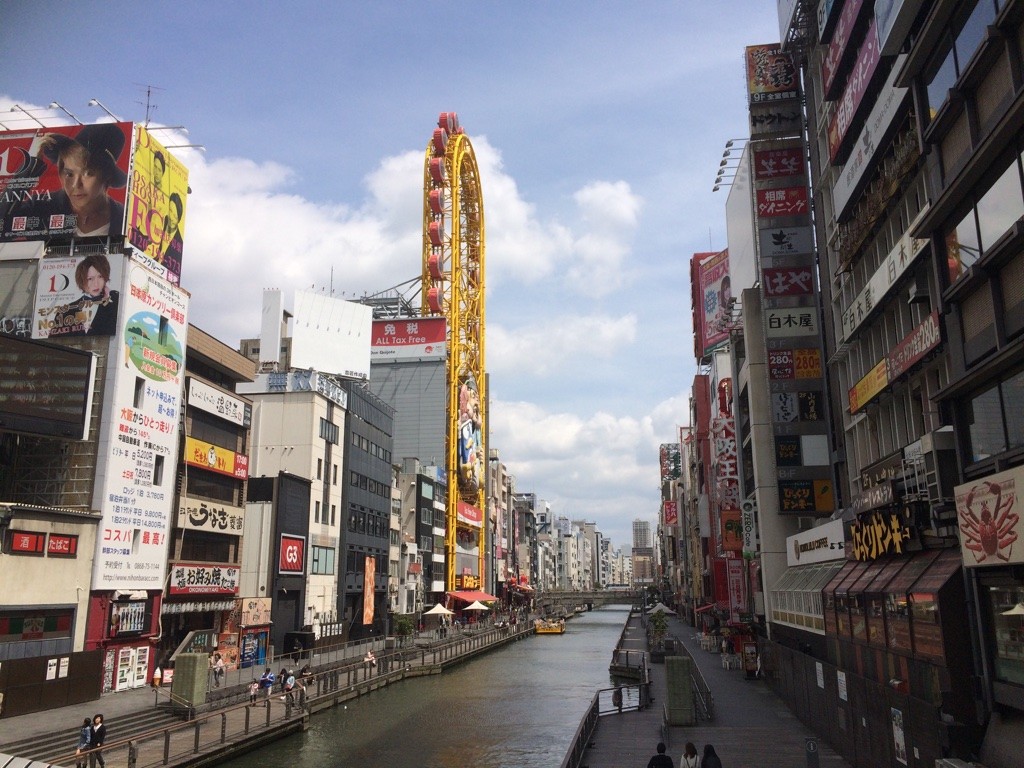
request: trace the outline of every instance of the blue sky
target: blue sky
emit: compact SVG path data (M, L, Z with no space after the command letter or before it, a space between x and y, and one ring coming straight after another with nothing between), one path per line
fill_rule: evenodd
M689 387L694 373L687 262L693 252L725 248L724 192L711 193L725 140L747 135L742 48L779 39L774 2L605 2L338 2L241 3L5 0L0 11L0 123L12 129L32 124L15 103L50 125L69 122L62 112L46 108L55 99L87 123L107 117L86 102L95 97L122 119L145 122L148 85L151 125L185 125L189 135L161 134L166 143L202 143L207 151L177 150L191 174L182 285L192 293L190 321L229 344L258 334L263 287L283 288L290 307L292 289L333 283L336 295L373 293L419 275L423 153L441 111L456 111L475 148L483 186L487 240L487 362L491 377L491 442L517 479L517 488L550 501L554 514L594 520L616 545L630 545L633 518L656 520L658 505L658 445L675 440L678 425L686 423Z

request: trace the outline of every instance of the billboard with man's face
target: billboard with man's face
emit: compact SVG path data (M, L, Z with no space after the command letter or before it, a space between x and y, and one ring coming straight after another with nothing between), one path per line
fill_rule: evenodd
M180 281L188 185L188 171L143 125L136 127L136 143L127 212L127 234L129 243L163 268L169 281L176 284Z
M77 238L99 237L120 240L125 232L125 204L132 145L132 123L103 123L99 124L54 127L0 132L0 242L22 240L45 240L52 243Z

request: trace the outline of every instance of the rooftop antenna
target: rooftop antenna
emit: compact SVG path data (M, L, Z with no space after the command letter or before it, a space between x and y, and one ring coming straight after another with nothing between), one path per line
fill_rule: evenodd
M156 111L157 105L152 101L153 90L165 90L162 88L149 84L145 84L146 99L144 104L145 110L145 118L144 125L148 128L152 115ZM135 83L138 85L143 86L143 84ZM136 102L141 105L142 105L142 102Z

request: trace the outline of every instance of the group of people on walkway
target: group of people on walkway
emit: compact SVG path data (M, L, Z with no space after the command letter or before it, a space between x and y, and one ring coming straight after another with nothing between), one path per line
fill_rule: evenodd
M92 719L84 718L81 728L76 753L76 768L84 768L97 765L104 768L105 763L101 748L105 742L106 730L103 714L96 714Z
M280 700L294 703L297 691L300 705L305 699L306 691L306 685L313 681L313 675L310 667L307 663L296 677L294 670L287 668L282 668L279 674L275 675L270 667L266 668L259 680L253 680L249 686L249 697L250 705L255 705L261 691L265 699L269 700L273 692L275 683L279 683L281 692Z
M713 745L708 744L704 746L703 756L699 755L693 742L687 742L680 758L679 768L722 768L722 763ZM667 749L665 743L659 742L656 748L656 753L649 761L646 768L676 768L670 756L666 754Z

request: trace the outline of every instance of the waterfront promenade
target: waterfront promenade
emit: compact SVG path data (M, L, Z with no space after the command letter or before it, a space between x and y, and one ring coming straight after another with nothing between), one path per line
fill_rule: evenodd
M255 706L248 706L247 685L255 670L229 673L226 687L210 691L215 700L199 709L191 720L172 716L168 704L169 689L143 688L106 695L98 700L0 720L0 754L33 758L32 766L73 765L78 731L84 719L102 712L107 726L107 741L103 752L109 768L213 765L272 741L307 729L311 715L408 678L442 673L445 669L510 643L534 635L531 622L516 630L483 627L443 639L423 638L413 646L386 651L381 640L372 645L378 664L369 664L361 658L368 646L347 649L347 656L327 664L315 656L313 666L318 673L316 681L308 686L305 707L285 701L277 688L269 698L260 697ZM281 657L270 665L276 671L282 664L295 668L301 665ZM30 764L17 761L18 768L26 768Z
M712 743L726 768L800 768L807 766L806 739L815 735L796 718L762 680L747 680L742 669L724 669L720 654L703 651L695 637L697 630L674 616L668 618L668 635L682 642L702 674L714 698L714 719L691 726L663 726L663 706L667 699L666 666L660 663L651 665L653 703L648 709L601 716L580 765L590 768L625 768L646 765L658 742L666 741L669 755L677 766L686 742L693 742L701 755L705 744ZM646 651L646 639L639 615L631 614L620 647L624 650ZM849 764L824 742L817 740L818 765L822 768L849 768Z
M100 700L13 718L0 719L0 753L34 755L45 758L32 767L49 764L74 765L72 752L82 719L102 711L108 726L107 764L112 768L201 765L213 765L266 742L301 731L309 725L309 716L369 691L416 676L440 673L444 668L498 647L502 636L484 631L443 643L435 638L421 640L418 648L405 650L401 665L395 657L373 669L359 662L365 649L351 649L349 662L340 666L336 682L325 674L310 691L309 709L288 708L277 693L254 708L247 705L241 676L228 679L229 686L212 692L223 697L193 721L171 720L158 726L138 724L139 713L159 711L156 702L167 700L168 690L139 689L103 696ZM646 765L659 740L665 740L676 764L685 742L693 741L701 752L705 743L713 743L727 768L799 768L807 765L804 739L814 735L790 713L764 682L747 680L741 670L722 668L720 654L703 651L694 636L697 630L670 616L668 633L688 649L714 696L715 718L690 727L663 728L663 705L667 702L665 664L651 664L653 705L642 710L602 716L580 764L592 768L623 768ZM646 641L639 615L631 614L620 641L622 650L646 651ZM848 768L848 764L820 741L818 755L821 768ZM17 747L37 741L36 750ZM130 762L129 743L135 748L134 763ZM55 744L41 752L39 744ZM243 670L246 682L253 670ZM374 647L379 657L388 653Z

